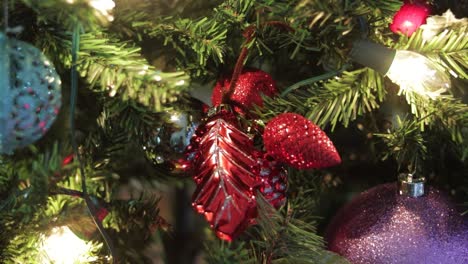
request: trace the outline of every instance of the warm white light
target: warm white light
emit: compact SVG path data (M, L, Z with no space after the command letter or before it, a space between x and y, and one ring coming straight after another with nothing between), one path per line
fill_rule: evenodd
M90 0L89 3L89 5L96 9L99 12L109 20L107 21L113 21L114 17L111 14L111 12L115 6L115 5L114 1L110 0Z
M394 82L399 85L401 90L411 91L434 98L438 96L450 88L450 78L448 74L434 63L424 56L415 52L404 50L397 50L393 61L386 75Z
M95 257L90 257L89 254L92 249L92 243L87 243L79 238L66 226L61 227L55 227L52 231L50 236L44 238L41 248L41 252L43 252L43 259L41 259L41 263L45 263L45 261L49 261L55 264L65 264L84 263L95 260Z
M172 122L179 121L181 117L181 115L177 113L175 113L171 115L170 119Z
M454 30L466 28L468 25L468 18L464 17L459 19L457 19L450 9L441 15L434 15L427 18L427 22L419 27L423 30L422 35L423 41L430 41L439 34L444 37L448 33L449 29ZM466 30L460 30L461 32L465 32L467 35Z
M95 9L109 21L113 21L114 17L110 14L115 6L115 4L113 0L89 0L88 4ZM72 4L76 1L74 0L66 0L67 3Z
M181 80L177 81L175 85L180 86L185 84L185 80Z

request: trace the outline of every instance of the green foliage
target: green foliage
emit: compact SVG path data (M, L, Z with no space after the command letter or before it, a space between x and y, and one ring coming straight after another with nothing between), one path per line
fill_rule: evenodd
M374 12L378 13L381 17L382 15L389 16L393 16L396 11L402 6L402 2L399 0L363 0L362 3L367 6L371 7Z
M93 29L107 22L106 18L101 15L88 5L88 1L82 0L78 0L71 4L61 0L49 0L45 1L39 0L21 0L22 3L35 11L38 15L38 20L42 22L49 22L54 21L56 24L61 25L67 30L71 31L74 26L78 23L81 23L86 28Z
M130 31L136 31L135 35L157 39L165 46L170 46L172 51L176 52L175 62L167 62L171 65L183 68L193 76L200 76L207 75L207 67L216 68L221 64L225 62L225 56L226 52L230 51L226 41L229 31L235 31L238 36L240 36L239 31L245 27L246 21L252 12L254 1L250 0L245 0L241 1L226 1L212 11L211 15L196 19L173 16L159 17L150 17L150 14L141 12L135 13L135 15L123 17L121 23L129 25Z
M14 169L8 166L4 166L4 162L5 162L1 157L0 160L0 164L3 166L0 166L0 197L4 197L4 195L8 193L8 191L14 186L15 178L17 181L17 176Z
M153 236L158 229L163 229L167 228L165 221L159 217L159 209L158 207L159 199L153 195L141 195L140 199L135 199L123 201L113 201L111 205L112 211L105 219L104 224L110 233L116 239L115 243L120 256L117 256L122 263L146 263L149 261L144 253L146 246L154 239Z
M143 233L141 239L147 239L150 235L146 229L147 228L154 225L156 227L159 220L159 212L158 205L160 198L148 195L141 195L140 199L135 199L127 201L115 201L112 205L113 211L106 222L110 227L119 231L130 231L134 232L138 230Z
M452 141L456 144L466 144L463 134L463 129L467 127L468 123L468 117L467 113L468 109L468 105L450 96L443 96L435 100L418 94L414 92L404 91L406 98L411 107L412 113L421 120L419 127L421 131L425 131L429 127L433 132L440 131L449 134ZM462 152L466 152L466 145L462 147Z
M423 38L423 31L419 30L409 38L402 37L399 42L395 43L394 48L397 49L413 50L425 55L436 63L436 65L441 65L454 76L458 78L468 79L466 71L468 67L467 61L468 61L468 27L464 27L458 30L444 30L427 42Z
M99 91L103 91L111 97L115 96L121 100L132 100L155 110L161 110L161 104L169 94L175 94L187 88L186 81L188 77L181 72L165 73L157 70L143 59L140 54L140 48L133 47L129 44L118 40L103 32L97 31L87 33L81 34L78 70L81 76L86 79L90 87L94 88ZM53 31L55 32L45 32L37 45L46 47L45 52L52 55L66 67L71 67L71 35ZM53 42L55 45L48 44Z
M257 263L338 263L348 263L347 261L335 254L324 250L322 238L316 235L316 230L313 223L302 221L296 218L288 212L286 216L284 216L278 212L265 200L261 197L257 199L259 206L259 215L257 219L260 229L258 230L260 239L251 241L254 254L257 258Z
M383 159L387 159L392 156L395 158L400 168L407 169L406 166L412 170L419 167L417 165L422 163L423 160L426 159L427 151L426 142L424 139L420 128L422 121L412 120L401 120L398 116L397 120L398 124L396 125L397 129L388 134L374 134L377 136L383 138L383 139L387 146L387 150L383 156Z
M204 243L206 255L204 259L207 263L214 264L222 263L229 264L234 264L241 263L252 264L256 263L254 258L250 256L245 242L232 243L228 243L220 240L213 237L209 239Z
M67 4L63 1L25 1L38 17L32 26L38 28L36 43L54 62L59 69L68 69L71 65L71 26L78 23L87 31L81 34L81 39L78 69L81 76L85 78L89 85L94 88L107 93L112 97L116 96L124 100L132 100L159 111L161 104L169 94L175 94L187 88L188 76L179 71L168 73L156 69L143 58L140 53L140 48L127 41L121 41L92 19L98 13L93 10L83 1L79 1L73 5Z
M170 17L160 21L150 22L134 22L133 25L136 29L140 29L146 36L162 38L164 43L172 45L172 48L179 53L179 57L184 58L184 61L178 61L178 66L183 66L197 75L203 74L202 70L207 66L208 59L212 58L212 63L218 64L224 62L224 55L226 47L225 42L227 31L226 26L215 20L210 20L205 17L194 21L190 19L185 19L181 18L175 19ZM191 61L195 64L185 64L185 61Z
M298 89L294 92L287 94L281 98L265 99L268 111L274 110L274 113L270 112L264 114L264 116L273 116L279 113L289 111L300 113L312 120L318 125L323 127L329 125L333 128L340 123L346 126L359 116L377 109L385 97L386 91L384 90L383 79L378 73L370 69L365 68L349 72L345 71L342 75L320 83L315 83L309 88L303 91Z

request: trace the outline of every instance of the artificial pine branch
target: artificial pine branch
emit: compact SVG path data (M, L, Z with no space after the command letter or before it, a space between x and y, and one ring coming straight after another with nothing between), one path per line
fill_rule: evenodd
M131 47L128 43L119 41L103 32L95 31L81 35L80 58L77 68L81 76L85 78L88 84L93 88L99 91L105 92L108 96L113 97L117 96L118 100L132 100L155 110L161 110L161 106L167 97L172 96L179 93L187 88L186 81L188 77L182 72L165 73L157 70L148 64L146 60L141 57L139 48ZM39 45L46 47L45 52L52 55L63 64L67 68L71 66L71 54L69 53L71 49L70 35L64 34L60 31L53 31L44 33L45 37L39 40ZM54 45L47 41L53 41Z
M423 30L419 30L409 38L402 37L399 42L395 43L394 48L397 49L412 50L425 55L436 63L436 65L440 65L448 71L456 78L468 79L466 71L468 67L467 60L468 62L468 27L461 27L459 28L449 28L441 32L430 40L426 42L423 38Z
M176 94L186 89L188 77L182 72L167 73L156 69L147 62L140 54L140 49L127 41L121 41L98 25L89 28L84 26L86 32L81 34L80 57L78 68L80 75L84 77L91 87L107 93L112 97L117 95L124 100L133 100L159 111L161 105L168 96ZM36 45L43 48L44 52L54 61L58 68L64 71L71 67L71 36L67 27L67 23L62 19L68 19L74 23L78 21L85 22L74 17L63 17L65 13L70 16L78 14L69 10L69 4L63 8L54 5L56 1L40 2L31 0L30 6L36 13L38 17L34 25L24 25L22 26L36 28ZM43 12L50 12L50 16L42 17ZM92 11L88 8L74 8ZM41 8L52 8L45 10Z
M71 31L74 26L78 21L87 29L97 28L106 23L106 19L100 15L88 5L87 1L77 1L72 4L66 2L68 1L54 0L21 0L22 3L32 9L38 16L38 21L47 22L52 22L63 27L67 30Z
M259 205L259 215L257 219L259 225L258 234L260 238L252 241L252 250L257 253L258 263L270 264L271 263L312 263L348 263L346 260L333 253L324 250L322 238L316 235L315 227L311 223L307 223L295 218L288 209L285 216L278 212L260 195L257 201Z
M264 111L267 113L262 113L263 117L273 116L282 112L289 111L300 113L312 120L318 125L322 127L331 125L332 129L339 123L343 124L345 127L359 116L372 111L378 108L380 103L384 100L386 93L382 77L377 73L370 69L365 68L349 72L346 71L340 76L331 79L318 84L314 83L312 87L304 89L300 88L294 92L287 94L280 98L265 99L266 106Z
M422 161L426 159L427 151L426 142L420 129L421 125L425 122L422 120L401 120L398 116L397 121L397 129L387 134L374 134L374 135L382 138L387 145L387 151L383 157L384 160L394 156L398 164L399 168L405 170L409 168L413 170L420 167L416 166L422 164Z
M210 264L219 264L217 263L234 264L240 263L253 264L258 263L255 257L251 255L247 249L249 244L245 242L238 242L230 243L216 239L215 237L210 237L204 244L206 254L204 258L205 261Z

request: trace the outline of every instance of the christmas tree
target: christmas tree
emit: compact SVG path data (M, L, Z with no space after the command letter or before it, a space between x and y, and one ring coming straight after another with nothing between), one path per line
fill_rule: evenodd
M468 263L468 96L468 2L464 0L223 0L210 1L162 0L2 0L0 44L0 263Z

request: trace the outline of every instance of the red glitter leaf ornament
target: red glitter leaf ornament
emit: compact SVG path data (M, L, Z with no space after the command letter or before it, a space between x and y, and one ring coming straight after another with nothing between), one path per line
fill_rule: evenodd
M403 4L401 8L394 15L392 24L390 24L390 28L392 32L397 33L401 33L409 37L418 29L421 25L426 23L426 19L429 15L430 11L427 5L423 3L407 3Z
M236 83L234 90L230 96L230 103L234 105L234 110L240 114L245 114L245 110L251 109L254 105L263 106L263 101L261 95L272 96L276 94L277 90L275 82L269 74L261 70L255 69L244 69L240 75ZM227 93L230 87L230 83L231 77L221 79L217 82L212 94L212 102L215 107L221 104L225 93Z
M283 113L270 120L266 126L263 136L264 143L267 153L277 160L293 167L300 169L321 168L333 166L341 163L341 159L337 151L332 142L325 133L316 125L309 120L298 114L292 113Z
M193 196L193 206L199 214L203 214L220 239L230 241L235 238L246 229L249 225L254 223L257 214L255 192L259 184L256 176L252 169L256 164L256 160L253 156L255 152L252 139L238 129L237 120L231 111L223 109L209 117L205 125L200 125L189 148L189 159L193 159L193 167L194 179L197 187Z

